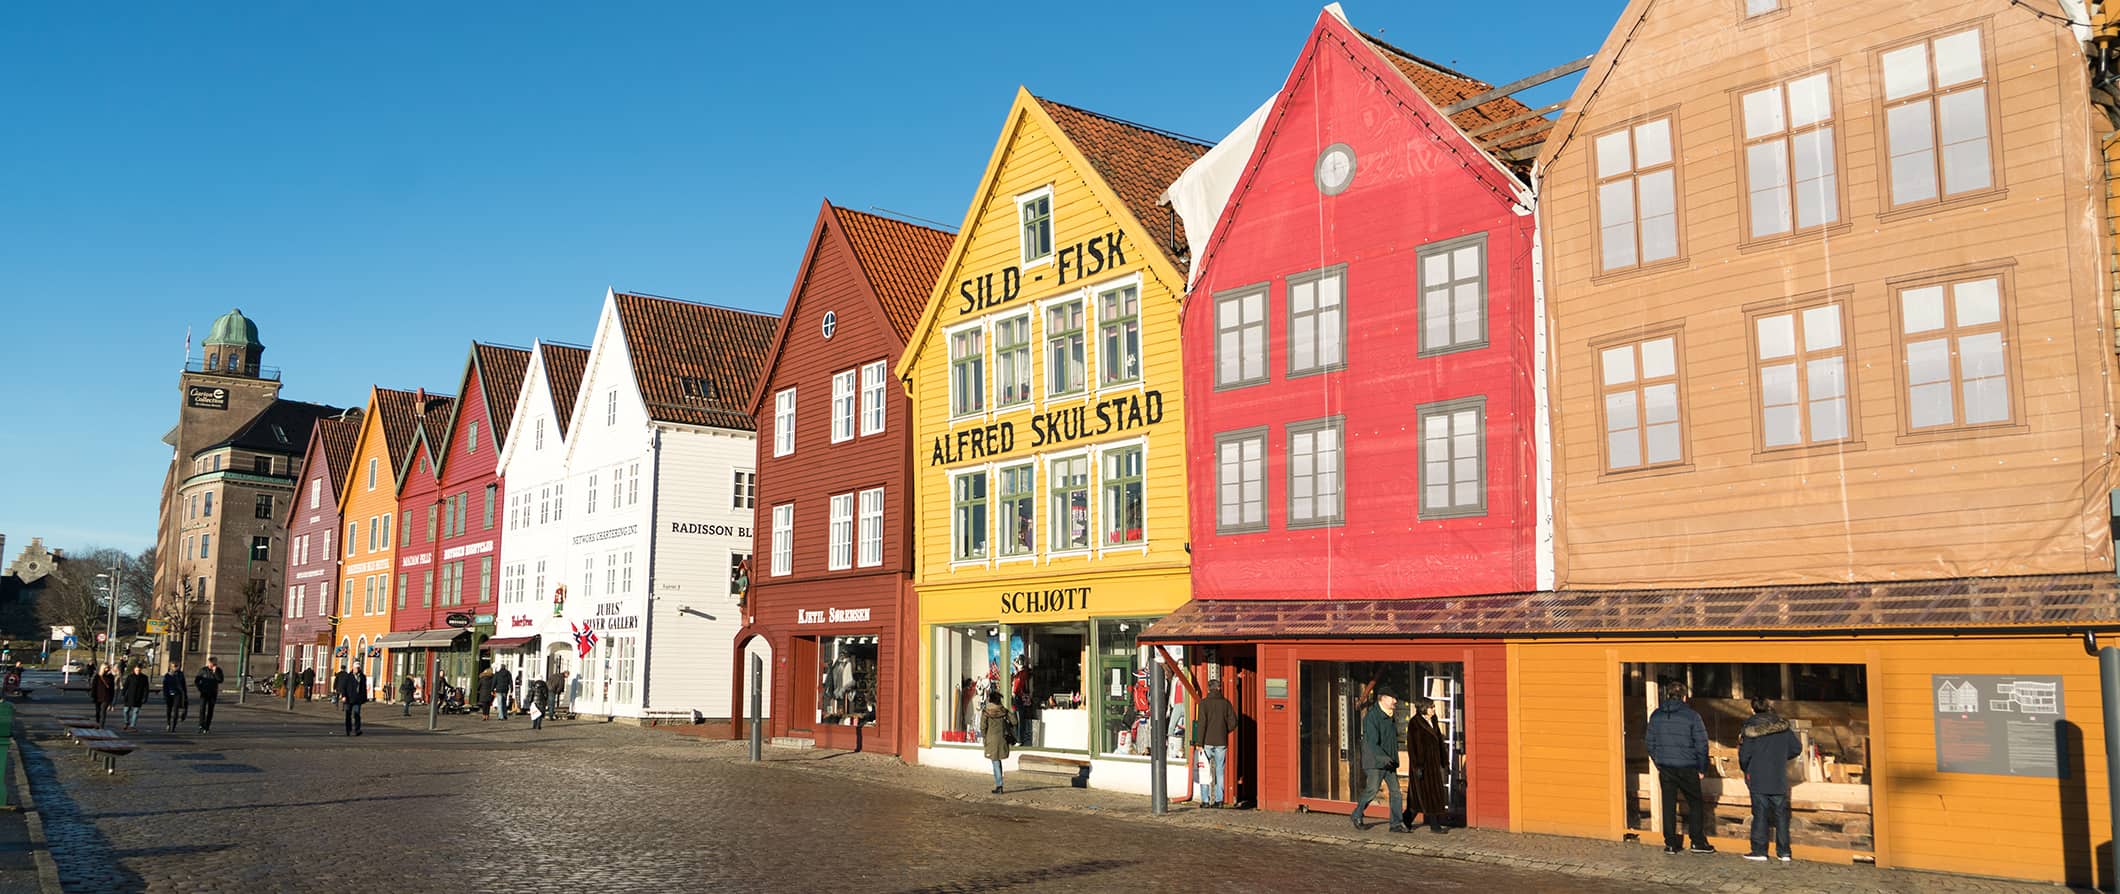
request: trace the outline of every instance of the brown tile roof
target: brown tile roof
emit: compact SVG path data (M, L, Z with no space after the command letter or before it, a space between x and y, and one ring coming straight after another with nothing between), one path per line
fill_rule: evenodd
M356 408L341 416L318 421L317 432L329 473L335 488L345 483L358 443L359 430L363 410Z
M455 397L429 393L418 423L416 439L424 443L430 461L438 475L457 402ZM406 465L400 465L401 470L410 467ZM399 460L401 464L410 460Z
M652 420L754 431L756 425L743 404L751 397L765 366L779 319L775 316L652 296L615 292L614 299L639 390ZM687 397L683 379L700 378L712 385L712 397Z
M1493 89L1493 85L1414 55L1371 35L1363 34L1363 38L1393 65L1440 110L1460 101ZM1485 125L1506 120L1530 113L1533 109L1514 98L1504 96L1458 113L1450 118L1460 129L1469 133ZM1533 118L1473 137L1476 143L1486 144L1510 134L1535 131L1522 136L1495 143L1498 148L1517 148L1538 143L1544 140L1546 120Z
M585 375L589 349L579 346L543 341L540 345L549 395L552 401L559 435L565 438L581 382Z
M832 205L840 225L901 341L910 341L955 239L955 233Z
M1265 600L1195 599L1153 625L1142 638L1162 641L1315 638L1521 638L1545 636L1673 635L1873 633L1886 630L1952 632L2025 628L2120 629L2120 579L2109 573L1703 589L1530 592L1489 596L1360 600Z
M1182 271L1186 266L1189 250L1173 209L1160 203L1160 197L1180 175L1211 147L1207 143L1038 97L1037 101L1123 202L1155 242Z
M377 419L384 433L388 465L393 469L402 468L414 438L423 410L416 392L377 387L375 400Z
M492 441L496 444L504 443L509 432L516 403L528 365L530 355L527 349L474 342L474 354L492 430Z

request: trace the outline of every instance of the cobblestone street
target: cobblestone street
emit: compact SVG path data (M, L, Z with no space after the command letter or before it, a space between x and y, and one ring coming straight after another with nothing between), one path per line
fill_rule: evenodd
M603 723L560 723L534 734L525 723L448 718L449 733L434 735L398 718L396 706L375 705L367 735L348 741L324 713L222 706L213 734L135 734L144 748L106 776L57 731L53 718L86 710L78 692L55 703L41 694L23 708L25 763L61 880L68 891L457 890L769 890L888 891L1141 890L1288 891L1383 885L1437 891L1637 891L1644 887L1314 842L1265 840L1176 824L1160 830L1137 821L1028 808L999 801L944 797L838 775L730 762L698 740Z

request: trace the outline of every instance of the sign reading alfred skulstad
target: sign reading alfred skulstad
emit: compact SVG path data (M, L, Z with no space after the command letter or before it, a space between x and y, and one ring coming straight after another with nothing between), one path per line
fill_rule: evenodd
M2061 778L2068 776L2062 739L2065 710L2061 677L2055 676L1963 675L1932 675L1935 704L1936 762L1938 772Z

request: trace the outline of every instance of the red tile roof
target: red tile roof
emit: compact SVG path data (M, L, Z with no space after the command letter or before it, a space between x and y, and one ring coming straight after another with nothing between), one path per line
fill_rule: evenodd
M438 476L457 402L455 397L429 394L418 422L416 438L424 444L430 463ZM409 468L409 459L399 461L401 470Z
M1171 261L1182 271L1189 260L1184 233L1172 208L1159 202L1163 193L1188 167L1211 147L1207 143L1038 97L1037 101L1070 141L1081 152Z
M343 416L320 420L317 425L317 431L329 473L335 488L345 482L353 457L357 450L359 430L363 411L357 408L346 412Z
M651 296L615 292L614 300L638 387L652 420L753 431L756 424L744 407L763 372L779 320L777 316ZM687 396L684 379L700 378L712 386L709 398Z
M1371 35L1362 37L1378 52L1395 66L1439 110L1471 97L1493 90L1493 85L1414 55ZM1534 109L1511 97L1504 96L1452 115L1452 122L1468 133L1484 126L1530 113ZM1476 143L1493 143L1499 148L1517 148L1542 142L1546 132L1544 119L1532 118L1473 138ZM1505 135L1536 130L1525 136L1494 142Z
M547 342L540 343L549 396L552 401L559 435L564 437L567 433L580 384L585 374L589 349L579 346Z
M529 362L529 351L519 348L474 342L474 354L492 431L492 441L496 444L504 443L509 431L515 406Z
M832 205L835 216L901 341L909 341L940 275L955 238L955 233Z
M388 465L394 469L401 468L413 441L423 410L416 392L377 387L375 397L377 420L384 434Z

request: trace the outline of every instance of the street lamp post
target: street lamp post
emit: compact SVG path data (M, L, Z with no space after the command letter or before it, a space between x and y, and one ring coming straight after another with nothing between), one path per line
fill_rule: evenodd
M122 566L113 566L110 574L96 574L97 578L106 581L106 593L108 605L108 617L106 629L106 666L115 665L117 638L117 609L120 589L122 582Z

